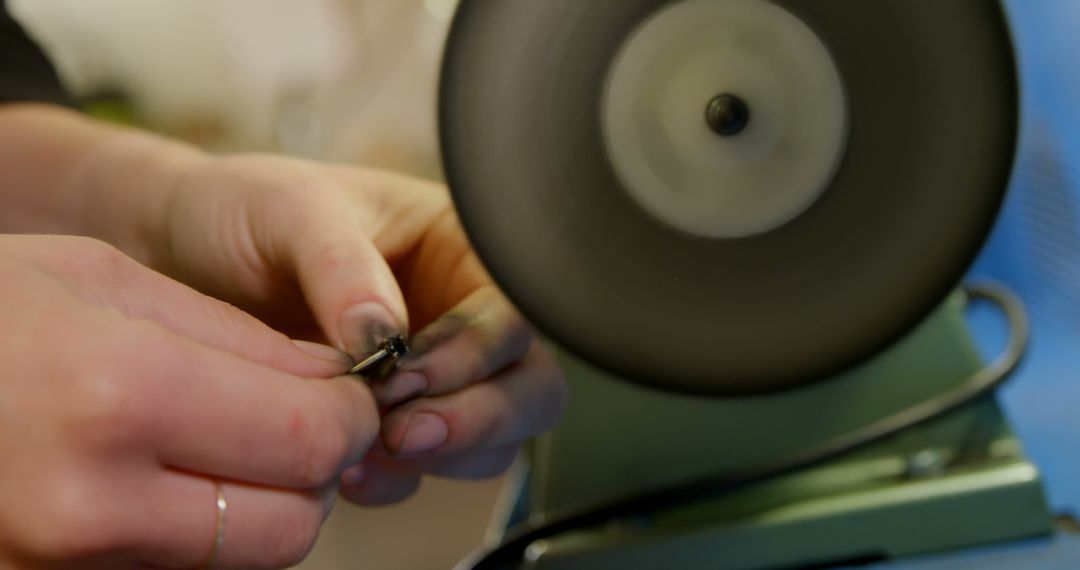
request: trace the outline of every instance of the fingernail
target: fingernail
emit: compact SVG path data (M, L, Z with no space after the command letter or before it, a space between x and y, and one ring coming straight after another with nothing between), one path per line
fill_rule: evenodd
M307 354L318 359L330 362L343 367L347 367L351 363L351 358L342 351L326 345L305 341L297 340L293 340L294 345L302 351Z
M445 443L449 436L449 428L445 420L437 414L428 412L414 412L408 418L404 433L396 453L402 455L419 454L431 451Z
M418 396L427 391L429 384L427 378L419 372L400 372L391 377L385 389L376 396L380 406L391 407Z
M346 310L340 318L339 325L344 349L355 358L363 358L375 352L380 344L388 338L401 333L401 327L387 308L378 303L370 302L354 306Z
M346 469L341 476L341 480L344 485L355 486L363 483L365 476L365 470L363 464L356 464Z

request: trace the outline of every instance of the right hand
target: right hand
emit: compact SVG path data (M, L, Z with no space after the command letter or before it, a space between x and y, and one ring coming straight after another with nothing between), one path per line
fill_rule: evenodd
M340 472L361 459L379 432L378 415L372 396L362 383L347 377L322 379L343 373L348 358L327 347L295 343L244 313L149 270L102 242L74 237L0 236L0 456L0 566L26 568L197 567L206 562L216 535L215 481L221 481L228 504L224 544L214 568L285 567L306 556L332 503Z

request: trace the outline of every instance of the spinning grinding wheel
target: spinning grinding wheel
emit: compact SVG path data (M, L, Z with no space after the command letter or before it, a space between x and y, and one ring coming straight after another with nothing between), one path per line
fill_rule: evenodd
M908 332L953 289L985 238L1001 203L1012 163L1016 135L1017 97L1011 48L1000 6L983 0L545 0L462 0L449 40L441 94L441 133L447 174L462 221L487 267L513 301L558 344L619 375L668 390L723 395L773 392L816 381L872 356Z

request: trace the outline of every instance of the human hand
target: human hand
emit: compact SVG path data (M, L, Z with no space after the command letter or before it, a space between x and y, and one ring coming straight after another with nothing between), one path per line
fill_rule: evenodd
M387 336L412 330L412 351L389 381L374 387L383 412L382 445L343 477L343 496L364 504L385 504L409 497L425 474L462 478L492 477L506 469L523 441L552 427L562 414L566 396L562 376L552 357L535 339L531 328L495 287L467 243L444 187L382 172L266 156L211 158L175 179L160 244L150 249L170 253L156 262L162 270L214 296L228 300L295 337L325 339L357 358L367 355Z
M518 442L551 426L561 413L566 389L548 353L535 345L530 329L486 277L455 219L445 188L386 173L263 156L214 158L197 149L138 131L108 126L83 116L43 105L12 105L0 110L0 166L6 189L0 196L0 232L89 235L107 241L148 266L242 308L297 338L325 339L356 357L368 355L385 336L412 329L415 355L387 385L376 386L384 412L383 449L370 458L363 484L359 484L359 469L351 471L345 495L365 503L387 502L409 494L421 472L473 477L495 473L511 459ZM427 426L424 430L404 428L413 419Z
M340 354L330 348L295 343L244 313L153 272L101 242L84 238L0 236L0 358L5 364L0 391L0 568L197 567L206 562L216 535L215 482L220 481L228 503L224 544L214 568L279 568L296 563L308 553L335 496L339 472L362 457L378 433L378 416L371 392L353 377L322 380L345 369Z

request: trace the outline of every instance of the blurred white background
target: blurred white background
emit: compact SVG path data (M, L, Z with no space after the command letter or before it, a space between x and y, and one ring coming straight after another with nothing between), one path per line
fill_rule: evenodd
M10 0L12 10L47 49L70 88L82 95L118 90L132 99L146 125L217 149L278 150L292 154L346 162L372 164L436 177L439 171L435 134L435 94L442 43L457 0L94 0Z

